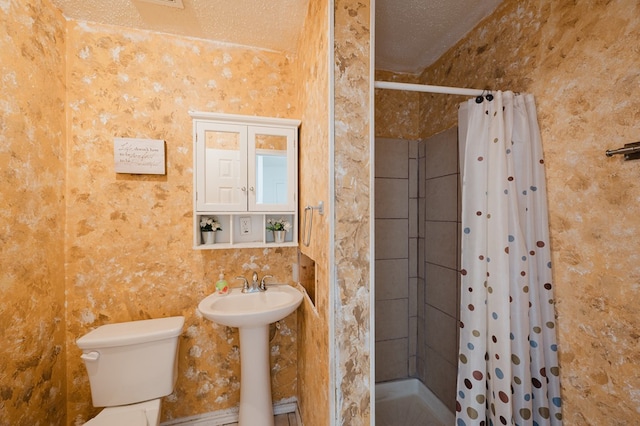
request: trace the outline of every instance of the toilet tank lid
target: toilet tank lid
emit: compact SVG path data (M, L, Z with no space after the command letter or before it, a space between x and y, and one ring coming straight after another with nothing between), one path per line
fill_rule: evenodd
M79 338L76 342L80 349L94 349L127 345L160 340L177 336L181 334L184 323L184 316L176 316L172 317L108 324L101 326Z

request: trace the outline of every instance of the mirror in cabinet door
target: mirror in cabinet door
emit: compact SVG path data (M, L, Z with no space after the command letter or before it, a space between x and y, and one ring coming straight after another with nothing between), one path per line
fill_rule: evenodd
M295 141L295 133L298 129L265 127L250 127L248 131L249 149L248 173L249 191L249 211L295 211L296 203L295 186L297 170L296 165L297 153Z

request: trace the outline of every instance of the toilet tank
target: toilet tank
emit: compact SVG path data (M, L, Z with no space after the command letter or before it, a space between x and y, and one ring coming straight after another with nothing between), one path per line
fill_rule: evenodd
M77 344L83 352L82 359L84 360L90 381L93 405L97 407L106 407L130 404L162 397L172 393L177 376L178 342L184 323L184 316L171 317L111 324L101 326L78 339Z

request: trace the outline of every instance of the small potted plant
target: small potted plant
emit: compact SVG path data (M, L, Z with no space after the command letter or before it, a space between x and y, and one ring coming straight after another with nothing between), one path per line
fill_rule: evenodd
M283 243L285 240L286 232L291 229L291 225L288 221L283 218L277 219L272 219L267 219L267 224L266 229L272 231L274 236L274 242L279 243Z
M210 217L202 216L200 222L200 226L202 237L203 244L215 244L215 232L222 229L220 224L215 217Z

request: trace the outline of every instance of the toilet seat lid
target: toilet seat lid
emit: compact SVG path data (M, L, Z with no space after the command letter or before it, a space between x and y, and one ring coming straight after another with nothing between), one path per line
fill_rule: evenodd
M113 412L107 409L105 409L94 418L85 424L85 426L112 426L116 425L121 426L148 426L147 418L144 409L137 410L119 411Z

